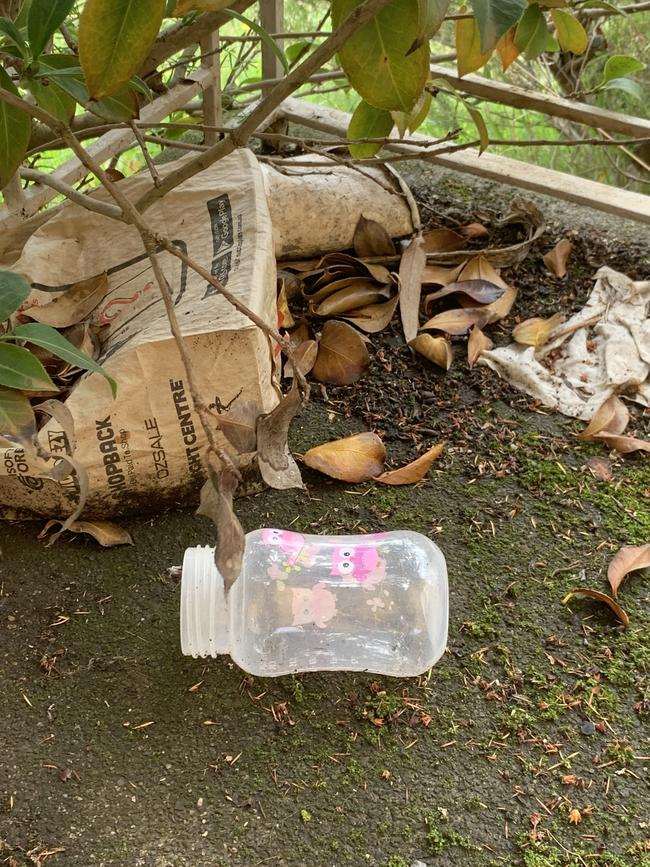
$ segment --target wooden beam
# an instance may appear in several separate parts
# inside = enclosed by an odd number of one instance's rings
[[[201,67],[214,71],[214,82],[203,90],[202,98],[203,118],[203,124],[213,127],[222,125],[221,77],[219,47],[219,32],[215,31],[203,38],[200,43],[200,48],[202,56]],[[204,130],[204,144],[209,145],[215,144],[219,137],[215,130]]]
[[[284,0],[260,0],[260,25],[269,33],[278,33],[283,30],[284,12]],[[278,57],[267,42],[262,42],[261,49],[262,85],[269,89],[274,85],[266,85],[266,79],[277,79],[283,77],[284,70]]]
[[[140,117],[143,122],[155,122],[163,119],[182,106],[189,100],[214,83],[216,73],[214,68],[200,68],[193,73],[191,82],[178,85],[143,108]],[[3,231],[7,231],[34,214],[59,194],[50,187],[35,185],[24,192],[21,202],[12,208],[5,206],[0,209],[0,226]],[[109,131],[88,147],[88,152],[98,163],[103,163],[135,141],[133,131],[127,127]],[[69,185],[73,185],[87,174],[87,170],[75,156],[63,163],[53,174],[53,177]]]
[[[481,76],[470,74],[461,78],[452,69],[436,64],[431,64],[431,76],[444,79],[462,92],[476,96],[489,101],[538,112],[611,132],[620,133],[626,136],[643,138],[650,137],[650,119],[632,117],[576,101],[535,91],[529,91],[508,83],[487,80]]]
[[[452,170],[467,173],[577,204],[650,225],[650,196],[631,192],[593,181],[487,152],[480,155],[474,149],[436,156],[432,153],[426,156],[426,160]],[[345,136],[351,115],[347,113],[291,97],[281,105],[284,117],[291,121],[341,137]],[[417,146],[395,142],[386,145],[386,149],[399,153],[418,153]],[[426,137],[414,133],[410,138],[427,142]]]

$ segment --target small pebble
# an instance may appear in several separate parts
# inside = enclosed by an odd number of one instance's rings
[[[591,720],[586,720],[581,724],[580,728],[581,734],[589,736],[595,734],[596,730],[595,724]]]

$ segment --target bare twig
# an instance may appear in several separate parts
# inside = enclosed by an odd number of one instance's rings
[[[131,121],[129,125],[131,128],[143,154],[145,161],[153,182],[156,187],[160,187],[161,180],[150,154],[145,141],[135,122]]]
[[[126,222],[121,209],[109,203],[98,200],[84,194],[67,184],[59,180],[53,175],[44,173],[28,168],[20,168],[20,176],[25,180],[46,185],[57,191],[73,202],[89,210],[110,218]]]

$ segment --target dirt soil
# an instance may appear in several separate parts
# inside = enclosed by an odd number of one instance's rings
[[[370,428],[381,434],[394,465],[416,456],[423,446],[445,439],[446,450],[424,483],[408,488],[345,485],[305,470],[307,493],[269,491],[239,503],[245,528],[270,525],[317,533],[378,531],[407,527],[432,536],[446,554],[450,576],[451,612],[448,651],[430,674],[410,681],[355,674],[311,675],[264,680],[247,677],[226,658],[208,662],[181,657],[178,635],[179,585],[166,570],[180,561],[185,547],[210,541],[210,525],[185,510],[127,522],[136,546],[106,551],[80,537],[45,550],[33,525],[2,526],[0,693],[0,865],[165,867],[348,867],[408,867],[417,859],[428,865],[523,865],[533,867],[650,865],[650,583],[646,572],[628,578],[620,594],[631,623],[626,632],[604,605],[562,597],[576,585],[606,590],[606,565],[619,546],[650,542],[650,464],[646,456],[610,457],[612,481],[599,481],[587,465],[593,456],[608,457],[604,448],[575,439],[581,424],[544,410],[482,368],[468,370],[461,341],[449,374],[410,356],[396,325],[372,340],[370,374],[356,386],[319,390],[293,427],[293,449],[299,453],[323,440]],[[585,301],[595,269],[605,263],[638,278],[650,278],[650,248],[613,224],[595,230],[562,205],[543,240],[510,279],[521,291],[512,317],[491,329],[496,341],[506,341],[516,317],[574,311]],[[513,191],[472,187],[452,175],[418,178],[430,222],[448,226],[507,208]],[[578,230],[566,280],[549,277],[540,258],[566,230]],[[650,418],[637,410],[630,429],[648,437]]]

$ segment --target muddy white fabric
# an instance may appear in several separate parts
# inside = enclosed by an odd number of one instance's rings
[[[650,281],[634,282],[625,275],[603,266],[597,273],[594,287],[585,306],[576,314],[556,329],[557,338],[538,348],[523,346],[516,343],[482,353],[479,363],[489,366],[516,388],[563,414],[587,421],[604,401],[615,392],[646,406],[650,406]],[[581,323],[592,323],[581,327]]]

